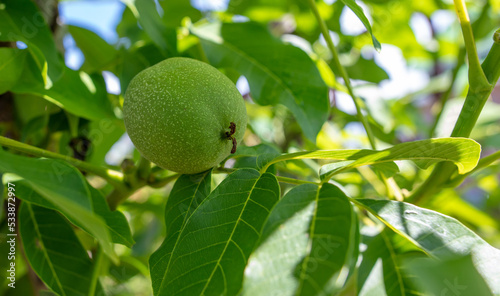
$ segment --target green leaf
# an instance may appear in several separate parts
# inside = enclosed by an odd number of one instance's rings
[[[129,225],[123,213],[119,211],[111,211],[108,206],[102,193],[98,190],[89,185],[88,185],[91,195],[93,213],[103,219],[110,234],[112,242],[121,244],[130,247],[134,244]],[[13,182],[16,187],[16,196],[21,199],[35,205],[58,211],[64,214],[64,209],[53,203],[29,187],[26,181],[21,180]],[[76,220],[71,216],[67,216],[68,220],[75,225],[90,233],[85,224],[81,224],[81,221]]]
[[[39,296],[59,296],[53,292],[49,290],[39,290],[38,293],[39,291]]]
[[[258,170],[268,161],[280,155],[278,149],[270,145],[264,144],[260,144],[250,147],[246,146],[242,146],[238,147],[237,152],[231,156],[236,159],[236,161],[233,166],[235,168],[253,168]]]
[[[265,226],[259,246],[251,256],[245,272],[243,295],[260,295],[276,293],[280,295],[329,295],[340,289],[344,284],[357,259],[358,242],[356,238],[359,234],[357,230],[357,218],[347,197],[340,189],[331,184],[325,184],[321,187],[311,184],[305,184],[296,187],[289,191],[273,209]]]
[[[361,166],[401,160],[409,160],[418,161],[418,165],[422,168],[426,168],[437,161],[452,161],[458,168],[458,173],[463,174],[469,172],[476,166],[480,156],[481,148],[479,144],[472,139],[464,138],[441,138],[439,139],[432,139],[402,143],[380,151],[358,149],[356,150],[325,150],[300,152],[296,153],[285,154],[274,159],[266,164],[263,169],[268,167],[273,164],[281,161],[301,159],[325,159],[343,161],[342,163],[333,163],[325,165],[321,168],[320,173],[323,177],[345,170]]]
[[[246,157],[258,157],[259,155],[271,153],[272,154],[279,154],[279,150],[275,147],[271,145],[267,144],[257,144],[259,145],[249,146],[242,146],[238,148],[236,152],[231,156],[235,158]]]
[[[288,8],[294,4],[298,6],[299,9],[303,1],[278,0],[271,2],[263,0],[248,1],[230,0],[228,6],[228,12],[239,15],[244,15],[248,16],[247,12],[253,9],[258,9],[259,13],[266,9],[279,12],[278,16],[286,12]]]
[[[476,227],[480,229],[500,229],[500,221],[489,215],[472,204],[462,198],[459,193],[455,188],[446,188],[432,198],[432,199],[425,203],[424,207],[430,208],[443,214],[457,218],[458,220],[475,229]]]
[[[359,267],[358,274],[358,292],[360,296],[379,295],[401,296],[414,295],[421,295],[406,283],[407,277],[400,266],[400,261],[397,253],[390,239],[393,233],[386,228],[367,243],[367,248],[362,255],[362,261]]]
[[[130,247],[134,244],[134,240],[132,236],[129,224],[126,218],[123,213],[117,210],[111,211],[109,207],[103,194],[98,190],[94,188],[90,185],[88,185],[91,194],[93,206],[94,213],[98,216],[102,218],[106,224],[106,227],[110,234],[112,242],[124,245]],[[86,229],[85,225],[83,229]]]
[[[77,169],[63,161],[48,159],[41,159],[24,157],[5,152],[0,149],[0,171],[12,173],[22,177],[29,186],[51,203],[56,204],[64,215],[76,221],[81,225],[85,225],[87,231],[98,240],[106,254],[112,259],[117,259],[112,247],[110,237],[105,224],[101,218],[96,216],[93,212],[92,201],[90,193],[85,179]]]
[[[34,118],[28,122],[24,125],[21,134],[21,141],[25,143],[29,143],[33,145],[38,145],[46,136],[47,132],[46,128],[48,124],[49,120],[49,113],[45,113],[44,115]]]
[[[28,45],[28,49],[34,57],[40,54],[34,51],[34,45],[40,51],[46,60],[48,68],[47,70],[51,80],[56,81],[61,75],[64,69],[61,56],[55,45],[51,32],[46,23],[42,13],[37,8],[34,2],[27,0],[2,0],[2,9],[0,9],[0,41],[22,41]]]
[[[477,271],[471,256],[466,256],[455,259],[441,261],[429,258],[423,258],[409,261],[406,265],[412,273],[412,279],[419,284],[420,289],[426,295],[493,295],[486,284],[484,280]]]
[[[389,178],[393,176],[397,173],[399,173],[399,169],[398,165],[394,162],[390,161],[392,162],[385,162],[379,163],[372,165],[372,169],[375,171],[379,171],[379,172],[383,173],[386,178]]]
[[[149,260],[153,287],[156,293],[160,283],[155,282],[159,279],[161,280],[171,264],[171,254],[178,247],[180,235],[186,225],[186,222],[194,211],[203,200],[209,195],[211,187],[211,171],[206,172],[194,175],[181,175],[177,180],[169,196],[165,210],[165,223],[167,231],[163,244],[156,252],[152,254]]]
[[[153,42],[162,50],[163,54],[175,55],[177,51],[177,36],[175,28],[168,28],[164,25],[160,16],[157,11],[155,2],[148,0],[122,0],[132,12],[144,30],[150,37]]]
[[[191,27],[192,32],[199,37],[204,50],[211,64],[220,68],[234,68],[248,79],[252,98],[260,105],[275,105],[279,103],[289,108],[297,120],[306,135],[314,143],[317,135],[327,118],[329,108],[328,89],[321,76],[315,64],[305,52],[272,36],[266,27],[253,22],[245,23],[213,23]]]
[[[500,251],[490,245],[477,235],[455,219],[433,211],[421,208],[407,203],[394,201],[363,199],[358,199],[354,201],[367,210],[396,232],[406,238],[428,254],[442,260],[446,260],[471,254],[474,264],[487,283],[494,294],[500,294],[500,278],[496,275],[500,274]]]
[[[348,274],[344,269],[350,267],[357,258],[353,258],[357,247],[355,236],[357,218],[353,211],[352,206],[347,197],[339,188],[331,184],[324,184],[316,197],[315,211],[312,218],[309,230],[309,251],[296,270],[298,274],[298,285],[296,295],[319,295],[330,294],[342,288],[345,283]]]
[[[361,55],[354,65],[346,67],[346,71],[351,79],[358,79],[374,83],[380,83],[382,80],[389,79],[389,77],[385,70],[376,64],[374,60],[364,59]],[[334,71],[336,75],[340,75],[335,67],[331,67]]]
[[[374,48],[379,52],[380,52],[381,48],[381,46],[379,42],[375,37],[372,31],[371,25],[370,24],[361,7],[353,0],[340,0],[353,11],[363,24],[370,34],[371,35]]]
[[[47,75],[47,62],[41,51],[35,46],[31,44],[27,47],[30,49],[29,54],[26,54],[24,65],[22,69],[21,75],[22,79],[17,80],[17,83],[12,86],[12,91],[15,92],[15,89],[21,87],[32,87],[30,88],[39,87],[44,89],[52,87],[53,83]]]
[[[304,184],[293,188],[278,202],[272,211],[264,227],[262,237],[258,247],[251,255],[246,268],[242,295],[292,295],[299,285],[293,273],[295,268],[306,255],[309,243],[307,235],[315,207],[315,200],[319,187],[312,184]]]
[[[88,72],[97,72],[110,69],[110,64],[117,58],[118,54],[117,50],[95,33],[84,28],[70,25],[67,27],[70,33],[77,45],[81,50],[85,57],[85,61],[81,69]]]
[[[39,158],[32,158],[16,155],[0,150],[0,170],[7,173],[13,173],[25,179],[27,183],[35,190],[43,195],[49,195],[49,193],[54,196],[54,200],[61,199],[61,202],[67,201],[75,204],[83,209],[92,210],[92,205],[89,192],[84,177],[73,167],[63,161]]]
[[[21,50],[14,48],[6,48],[2,47],[0,50],[0,94],[4,93],[11,89],[17,82],[21,74],[22,70],[24,66],[27,50]]]
[[[14,97],[14,104],[18,118],[23,127],[31,121],[38,117],[39,118],[47,115],[50,117],[51,115],[60,111],[60,108],[51,103],[44,99],[38,96],[30,95],[24,95],[16,94]]]
[[[185,223],[195,210],[211,192],[211,171],[207,171],[196,175],[182,175],[176,182],[168,199],[165,211],[165,223],[167,230],[167,238],[176,234],[178,235],[185,225]]]
[[[120,20],[116,27],[116,31],[119,37],[120,38],[127,37],[130,41],[133,46],[139,41],[145,41],[149,39],[148,35],[144,31],[139,25],[137,20],[134,14],[130,8],[126,6],[123,11],[121,15]]]
[[[275,176],[268,173],[261,175],[254,169],[241,169],[229,175],[194,211],[187,221],[179,236],[179,242],[172,252],[169,266],[164,262],[155,262],[163,266],[163,271],[152,275],[154,295],[197,295],[201,294],[210,295],[236,295],[242,286],[243,272],[249,256],[260,236],[262,228],[272,208],[279,198],[280,189]]]
[[[47,89],[41,80],[38,71],[33,64],[33,59],[27,58],[27,67],[23,73],[23,79],[11,89],[17,93],[27,93],[42,96],[49,101],[78,116],[93,120],[99,120],[105,118],[115,118],[113,110],[110,101],[108,100],[105,82],[101,74],[96,74],[88,75],[86,72],[76,71],[66,68],[62,77],[55,83],[51,87]],[[28,77],[25,81],[24,77]]]
[[[93,265],[86,251],[81,245],[70,224],[55,211],[34,205],[28,202],[23,202],[19,212],[19,228],[24,250],[32,268],[45,285],[59,295],[79,295],[84,296],[90,293],[89,289],[92,279]]]
[[[163,9],[164,13],[162,17],[165,24],[170,27],[176,27],[180,25],[181,21],[184,17],[189,17],[193,23],[194,22],[198,21],[202,16],[201,12],[196,9],[192,7],[190,1],[180,0],[160,0],[159,3]]]

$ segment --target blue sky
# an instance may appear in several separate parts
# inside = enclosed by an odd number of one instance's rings
[[[61,19],[63,23],[83,27],[92,30],[109,43],[113,44],[118,41],[118,36],[115,30],[117,25],[121,18],[125,5],[119,1],[64,1],[59,3],[59,11]],[[65,54],[65,59],[67,66],[73,69],[78,69],[83,62],[83,55],[77,47],[71,37],[68,34],[63,40],[66,51]],[[119,82],[116,77],[113,77],[111,73],[104,73],[109,93],[120,93]]]
[[[95,32],[110,43],[114,43],[117,41],[118,37],[115,31],[116,26],[120,20],[123,11],[125,6],[122,2],[115,0],[117,1],[64,1],[59,3],[59,10],[62,21],[66,24],[77,25],[91,30]]]

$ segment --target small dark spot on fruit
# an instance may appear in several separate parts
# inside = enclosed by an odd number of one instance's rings
[[[226,131],[225,134],[225,135],[227,139],[232,141],[232,145],[231,154],[233,154],[236,152],[237,142],[235,138],[233,136],[235,133],[236,129],[236,125],[234,122],[230,122],[230,126],[229,127],[230,131]]]
[[[233,122],[230,122],[230,126],[229,127],[230,131],[229,132],[225,132],[226,137],[230,139],[233,137],[231,136],[235,134],[236,126],[237,125]]]
[[[236,151],[237,146],[237,142],[235,138],[232,138],[232,143],[233,145],[231,150],[231,154],[234,154]]]
[[[237,125],[233,122],[230,122],[230,128],[229,126],[230,130],[230,134],[232,135],[235,134],[236,126]]]

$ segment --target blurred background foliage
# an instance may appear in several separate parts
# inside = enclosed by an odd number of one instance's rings
[[[121,116],[123,96],[129,82],[138,72],[168,57],[185,56],[212,61],[210,53],[197,36],[207,37],[201,30],[209,24],[221,22],[235,25],[223,25],[222,31],[232,29],[235,33],[229,42],[263,58],[267,46],[273,46],[273,39],[300,49],[297,55],[306,54],[314,61],[328,89],[329,106],[319,115],[320,127],[307,133],[291,111],[282,105],[266,106],[266,100],[276,99],[270,94],[259,95],[250,91],[248,80],[233,68],[220,67],[222,71],[235,82],[246,100],[249,123],[244,143],[254,154],[289,152],[300,150],[355,148],[370,148],[363,128],[356,116],[354,105],[342,86],[334,82],[338,73],[328,67],[331,57],[316,21],[305,2],[290,0],[211,0],[159,0],[155,2],[143,0],[105,1],[41,1],[17,0],[25,11],[40,9],[49,29],[41,33],[40,19],[23,19],[22,15],[17,16],[24,34],[34,34],[35,38],[13,44],[7,40],[2,41],[0,51],[2,58],[8,59],[12,50],[25,52],[1,70],[0,97],[0,134],[36,146],[93,163],[117,168],[126,157],[138,160],[139,155],[126,135]],[[374,35],[381,44],[381,51],[374,50],[371,36],[354,14],[341,0],[317,2],[340,54],[340,59],[353,81],[356,93],[363,99],[370,124],[377,138],[379,149],[405,141],[449,136],[467,91],[467,71],[463,50],[463,40],[451,0],[367,0],[358,2],[371,23]],[[164,239],[163,206],[171,188],[171,184],[160,189],[142,188],[119,207],[130,221],[136,245],[118,250],[123,266],[111,266],[103,284],[111,295],[151,295],[147,263],[148,257]],[[459,188],[442,190],[435,198],[421,205],[458,219],[496,247],[500,247],[500,163],[469,176]],[[492,43],[493,32],[500,26],[500,2],[496,0],[467,1],[480,58],[484,59]],[[482,145],[484,156],[500,149],[500,88],[496,87],[471,136]],[[335,175],[334,180],[346,188],[352,197],[370,198],[387,194],[376,173],[381,167],[363,167],[356,170]],[[411,163],[402,161],[391,174],[403,190],[411,191],[430,171],[418,171]],[[318,164],[313,161],[278,163],[280,175],[312,180],[317,177]],[[228,161],[227,166],[244,167],[255,164],[255,159],[247,157]],[[97,177],[90,177],[91,184],[106,193],[113,188]],[[83,231],[78,231],[82,243],[94,243]],[[287,67],[301,67],[295,59],[287,60]],[[252,28],[238,29],[247,20]],[[214,175],[214,183],[220,182],[224,176]],[[21,261],[18,276],[26,272]],[[284,192],[290,187],[282,184]],[[43,68],[43,59],[49,67]],[[23,83],[16,83],[20,76]]]

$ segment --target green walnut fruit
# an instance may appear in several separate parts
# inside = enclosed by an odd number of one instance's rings
[[[247,116],[244,101],[234,84],[224,75],[215,68],[205,63],[187,58],[169,58],[137,74],[130,83],[125,94],[123,112],[126,129],[131,140],[143,156],[160,167],[183,174],[195,174],[209,169],[217,165],[231,153],[234,153],[244,134],[247,122]]]

